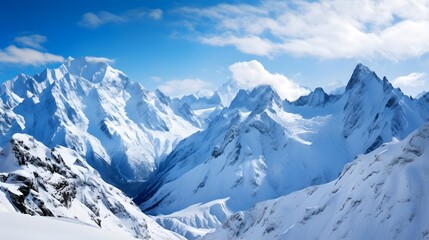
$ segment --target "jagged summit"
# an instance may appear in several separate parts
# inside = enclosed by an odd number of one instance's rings
[[[306,105],[316,107],[323,107],[327,102],[335,100],[339,97],[335,95],[328,95],[320,86],[313,91],[309,94],[305,96],[302,96],[292,103],[293,104],[297,106],[302,106]]]
[[[381,82],[380,78],[377,76],[375,72],[371,70],[366,66],[360,63],[358,64],[357,64],[349,81],[346,87],[346,91],[350,90],[360,83],[360,84],[364,84],[369,81],[375,80],[379,82]]]
[[[111,79],[117,77],[122,79],[126,79],[128,77],[124,73],[116,69],[113,68],[108,64],[112,62],[107,59],[102,58],[90,57],[86,57],[76,58],[68,57],[60,67],[59,70],[63,72],[64,74],[68,73],[77,76],[82,77],[95,83],[102,81],[104,79]]]
[[[261,111],[266,108],[273,105],[281,106],[282,100],[272,86],[268,85],[263,85],[255,88],[251,91],[244,90],[240,90],[237,95],[233,100],[230,105],[230,109],[236,108],[240,108],[244,107],[251,111]]]

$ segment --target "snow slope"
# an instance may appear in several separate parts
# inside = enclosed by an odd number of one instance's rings
[[[2,119],[0,143],[5,144],[13,134],[19,132],[29,134],[49,147],[59,145],[69,147],[85,157],[89,164],[97,169],[106,180],[113,183],[132,195],[134,190],[130,183],[146,181],[152,172],[158,167],[159,163],[173,148],[180,140],[199,130],[202,123],[187,106],[173,103],[170,98],[158,91],[151,92],[147,90],[139,83],[131,81],[124,73],[113,68],[104,62],[95,61],[91,58],[82,58],[78,59],[68,58],[58,69],[48,69],[41,73],[32,77],[22,74],[13,79],[2,84],[1,97],[3,103],[0,114]]]
[[[365,66],[358,64],[354,71],[344,94],[339,96],[328,95],[321,89],[317,89],[308,96],[301,98],[294,102],[283,101],[271,87],[263,86],[250,91],[240,90],[232,103],[215,117],[204,131],[196,133],[182,141],[167,157],[153,177],[135,200],[145,212],[156,216],[157,221],[164,226],[190,238],[201,236],[203,232],[211,232],[229,213],[248,209],[258,202],[278,197],[306,187],[331,181],[337,177],[346,163],[354,159],[356,155],[370,151],[378,147],[384,142],[401,139],[420,126],[429,118],[429,102],[421,99],[417,100],[407,97],[398,89],[394,89],[386,79],[382,80]],[[203,214],[195,214],[190,210],[202,205]],[[218,206],[221,201],[221,211],[210,211],[209,205]],[[177,222],[173,227],[169,222]],[[207,222],[203,226],[197,222]],[[182,213],[177,217],[176,212]]]
[[[76,220],[68,219],[63,219],[43,217],[9,213],[0,213],[0,231],[3,239],[24,240],[32,239],[33,240],[55,240],[59,239],[66,240],[74,240],[79,239],[83,240],[96,239],[114,240],[121,239],[125,240],[128,239],[135,239],[124,234],[108,232],[85,224]]]
[[[324,185],[314,186],[290,194],[280,198],[259,203],[249,211],[239,212],[233,215],[213,233],[207,235],[202,239],[375,239],[429,239],[429,223],[427,219],[429,212],[429,122],[411,134],[404,140],[387,144],[368,154],[359,156],[356,160],[346,165],[340,176],[335,180]]]
[[[70,219],[77,219],[84,223],[117,233],[126,234],[130,237],[136,237],[142,239],[179,239],[179,237],[164,229],[144,214],[140,210],[134,203],[119,190],[103,181],[98,173],[86,163],[85,159],[76,152],[67,148],[60,146],[50,149],[30,136],[23,134],[15,134],[9,144],[6,145],[0,153],[0,212],[18,212],[32,215],[49,216]]]

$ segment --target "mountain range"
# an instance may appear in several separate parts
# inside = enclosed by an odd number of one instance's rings
[[[279,197],[307,187],[329,182],[338,177],[344,166],[358,155],[372,151],[386,142],[402,139],[429,119],[427,95],[417,100],[404,95],[400,90],[393,88],[386,78],[381,79],[367,67],[357,64],[343,95],[328,95],[320,88],[293,102],[281,99],[270,85],[258,87],[251,91],[240,90],[230,105],[219,113],[205,130],[196,133],[182,141],[167,157],[139,196],[135,200],[145,212],[156,216],[158,223],[189,238],[193,238],[201,235],[201,228],[210,232],[227,218],[231,213],[248,209],[258,202]],[[200,214],[195,215],[196,208]]]
[[[231,81],[223,85],[210,96],[191,95],[180,98],[170,98],[158,90],[150,91],[106,63],[88,57],[76,59],[69,57],[59,68],[46,70],[33,76],[22,74],[2,84],[0,95],[0,211],[75,219],[108,230],[125,233],[133,237],[162,239],[185,238],[229,239],[242,238],[294,239],[304,235],[306,239],[322,236],[326,239],[343,237],[358,239],[364,236],[362,231],[372,227],[364,225],[355,229],[349,229],[354,223],[363,219],[363,213],[374,213],[373,202],[386,201],[386,205],[379,203],[381,215],[367,215],[376,220],[397,209],[399,215],[405,212],[396,202],[404,200],[391,192],[395,182],[403,172],[417,171],[422,177],[413,178],[404,175],[398,183],[404,185],[404,192],[409,194],[408,205],[419,209],[424,206],[426,183],[425,151],[429,113],[429,93],[415,99],[408,96],[362,64],[357,64],[343,93],[328,94],[321,87],[294,101],[283,100],[272,86],[259,86],[250,90],[241,88],[238,83]],[[412,218],[407,225],[399,225],[400,216],[380,222],[381,230],[373,230],[373,236],[390,238],[420,235],[427,238],[429,230],[423,221],[425,212],[417,213],[415,209],[409,212]],[[327,218],[327,214],[345,208],[333,217]],[[361,192],[374,190],[374,194],[365,196]],[[361,180],[363,175],[371,175],[370,181]],[[419,196],[415,184],[423,189]],[[389,200],[380,200],[381,195],[388,196]],[[309,226],[317,231],[304,231]],[[284,218],[287,211],[291,217]]]

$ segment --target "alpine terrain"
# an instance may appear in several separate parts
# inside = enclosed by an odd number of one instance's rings
[[[2,85],[1,94],[2,117],[0,144],[7,143],[13,134],[19,132],[29,134],[42,143],[51,148],[57,145],[65,146],[74,150],[83,156],[89,164],[98,170],[105,180],[121,188],[131,196],[140,182],[146,181],[151,173],[156,169],[164,155],[171,151],[180,140],[200,129],[202,122],[190,109],[188,105],[174,104],[170,98],[158,91],[152,92],[147,90],[139,83],[129,80],[125,74],[118,70],[114,69],[106,63],[90,57],[77,59],[69,58],[57,69],[47,69],[43,72],[32,77],[24,74],[18,76]]]
[[[312,239],[316,238],[329,239],[348,238],[429,239],[429,227],[426,220],[428,183],[429,109],[429,92],[413,99],[361,63],[356,66],[343,92],[328,94],[321,87],[293,101],[281,98],[276,88],[270,85],[260,85],[250,90],[232,79],[209,95],[195,93],[179,98],[171,98],[158,90],[150,91],[104,61],[93,57],[74,58],[68,57],[59,68],[46,70],[33,76],[22,74],[2,84],[0,94],[0,217],[16,223],[25,218],[15,213],[22,213],[53,218],[31,218],[31,224],[22,228],[45,225],[60,229],[76,227],[82,231],[82,238],[104,238],[105,230],[114,233],[108,237],[150,239]],[[4,230],[2,224],[0,230],[13,238],[14,232]],[[40,233],[43,238],[56,238],[52,235]]]
[[[216,115],[205,130],[194,134],[179,143],[175,149],[167,156],[141,193],[135,200],[144,212],[154,215],[158,223],[191,239],[203,235],[217,227],[232,213],[248,209],[258,202],[279,197],[307,187],[329,182],[338,177],[344,166],[358,155],[370,152],[385,143],[402,139],[429,119],[429,95],[425,95],[419,99],[412,99],[391,85],[386,78],[380,79],[373,71],[361,64],[357,64],[343,94],[337,95],[329,95],[319,88],[293,102],[281,99],[271,86],[260,86],[251,91],[240,90],[230,105]]]

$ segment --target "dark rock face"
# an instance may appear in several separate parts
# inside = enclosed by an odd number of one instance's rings
[[[72,173],[69,168],[64,162],[61,156],[55,155],[55,151],[53,150],[52,158],[39,159],[39,157],[33,156],[29,153],[30,147],[26,145],[25,146],[23,141],[18,141],[14,139],[10,141],[12,148],[12,152],[17,161],[18,165],[23,166],[31,166],[44,169],[52,175],[57,174],[60,176],[58,182],[50,183],[55,190],[53,196],[62,204],[69,209],[71,202],[76,195],[76,186],[73,182],[68,180],[68,178],[76,178],[76,175]],[[54,216],[51,210],[47,208],[43,200],[39,199],[39,188],[47,191],[46,186],[47,178],[39,175],[37,172],[29,173],[11,172],[13,173],[3,173],[1,176],[1,181],[18,186],[17,191],[13,191],[3,188],[1,190],[5,191],[11,200],[14,207],[22,213],[33,215],[50,216]]]
[[[0,173],[0,193],[3,193],[8,200],[8,205],[14,207],[17,212],[32,215],[72,218],[77,218],[89,224],[97,225],[102,228],[106,226],[110,228],[115,226],[129,232],[134,238],[145,239],[149,237],[148,228],[144,214],[121,192],[112,186],[107,184],[101,179],[100,175],[85,162],[84,158],[74,151],[63,147],[48,148],[30,136],[23,134],[16,134],[0,153],[0,161],[4,161],[5,164],[0,165],[2,173]]]

